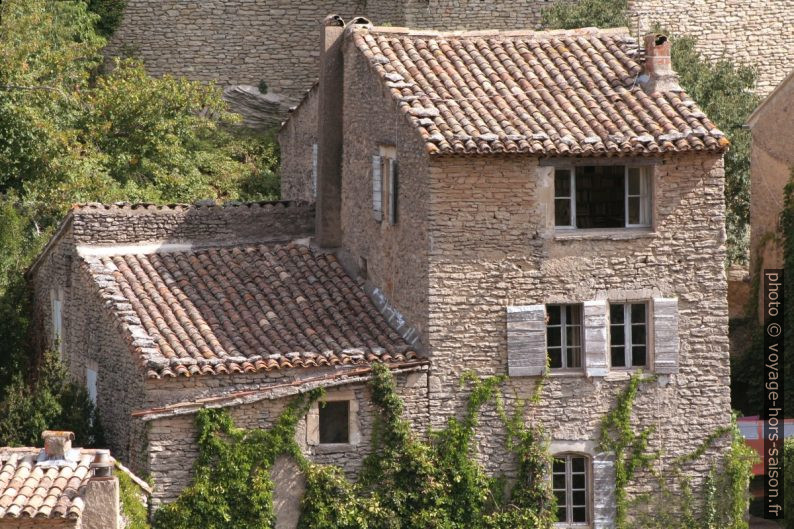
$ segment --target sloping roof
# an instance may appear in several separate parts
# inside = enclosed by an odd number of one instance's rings
[[[84,509],[83,489],[93,473],[90,467],[95,457],[94,451],[75,449],[78,454],[73,462],[64,461],[59,465],[51,465],[36,463],[43,454],[43,450],[35,448],[0,448],[0,519],[16,518],[79,519]]]
[[[729,141],[682,90],[647,94],[640,85],[644,56],[626,29],[608,30],[587,29],[549,32],[500,32],[444,33],[412,32],[403,28],[368,28],[361,25],[352,31],[353,42],[368,60],[424,140],[429,154],[527,153],[542,156],[646,155],[669,152],[724,151]]]
[[[250,245],[143,254],[83,256],[94,282],[120,323],[125,337],[151,378],[264,371],[305,367],[348,365],[380,361],[388,363],[410,361],[418,355],[388,324],[363,290],[343,269],[334,256],[296,243],[272,245]]]

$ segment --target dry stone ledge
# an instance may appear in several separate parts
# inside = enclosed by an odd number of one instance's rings
[[[263,131],[279,123],[291,104],[285,96],[273,93],[262,94],[257,87],[249,85],[232,85],[223,90],[223,99],[228,102],[231,110],[241,115],[243,119],[242,124],[251,129]]]

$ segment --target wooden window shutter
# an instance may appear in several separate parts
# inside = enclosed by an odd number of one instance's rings
[[[679,317],[678,312],[678,298],[654,298],[653,303],[654,368],[657,373],[670,374],[678,372],[679,341],[678,328]]]
[[[610,529],[614,527],[616,515],[616,487],[615,458],[614,454],[607,452],[600,452],[595,454],[592,460],[593,474],[593,529]]]
[[[388,211],[390,224],[396,224],[397,220],[398,181],[397,166],[396,159],[390,158],[388,159],[389,169],[389,190],[388,194],[389,198],[389,207]]]
[[[376,155],[372,157],[372,206],[373,218],[378,221],[381,221],[383,217],[382,190],[382,160],[381,156]]]
[[[606,300],[592,300],[583,302],[585,369],[587,377],[602,377],[607,375],[608,371],[607,357],[608,344],[607,331],[608,323],[607,312],[608,308]]]
[[[546,334],[546,313],[544,305],[530,305],[507,307],[507,338],[508,360],[508,375],[513,376],[540,376],[545,372],[547,363]]]

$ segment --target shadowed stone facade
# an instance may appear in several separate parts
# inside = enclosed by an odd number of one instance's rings
[[[794,70],[757,109],[749,118],[748,123],[752,134],[751,171],[751,203],[750,208],[751,224],[750,271],[783,268],[783,250],[780,218],[784,203],[784,188],[790,180],[794,166],[794,152],[791,148],[791,139],[794,135]],[[759,291],[758,310],[763,311],[763,293]]]

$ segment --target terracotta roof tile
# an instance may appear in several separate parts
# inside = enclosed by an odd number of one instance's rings
[[[90,450],[74,449],[78,456],[71,462],[64,461],[57,465],[47,465],[39,462],[43,454],[41,449],[33,448],[0,448],[0,519],[9,518],[67,518],[77,520],[82,515],[84,504],[82,496],[85,485],[92,475],[91,464],[95,458],[95,452]]]
[[[646,93],[639,83],[644,57],[635,40],[619,31],[590,28],[560,32],[490,33],[419,33],[361,28],[353,30],[352,40],[372,66],[402,110],[421,135],[430,154],[526,153],[543,156],[646,155],[674,151],[722,151],[728,146],[726,138],[683,91]]]
[[[252,372],[281,369],[344,365],[371,362],[404,362],[418,357],[414,350],[390,327],[363,290],[342,268],[334,256],[297,244],[271,246],[257,245],[203,249],[184,252],[84,257],[97,287],[119,321],[132,350],[138,354],[149,378]]]

